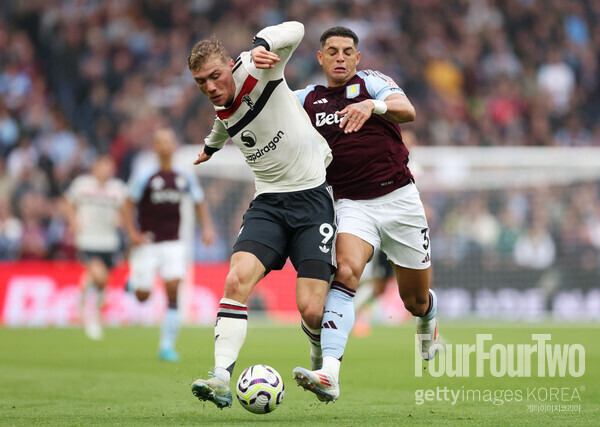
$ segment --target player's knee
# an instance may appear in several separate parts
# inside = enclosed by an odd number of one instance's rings
[[[308,305],[304,307],[299,307],[299,309],[301,316],[304,321],[310,328],[317,329],[321,328],[321,323],[323,315],[323,308],[315,305]]]
[[[135,294],[138,300],[138,301],[142,302],[146,301],[149,297],[150,296],[150,292],[148,291],[136,290]]]
[[[425,315],[429,307],[429,303],[428,296],[424,298],[416,295],[411,295],[411,296],[403,298],[403,302],[405,307],[413,316],[418,317]]]
[[[350,263],[338,261],[337,272],[336,270],[335,280],[342,283],[346,286],[350,288],[355,289],[358,283],[359,277]]]
[[[240,276],[236,271],[230,271],[225,281],[225,286],[224,297],[228,298],[245,303],[246,300],[250,292],[251,288],[249,289]]]

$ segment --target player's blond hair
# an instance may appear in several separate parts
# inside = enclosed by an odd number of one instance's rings
[[[230,59],[230,57],[220,40],[218,40],[214,34],[210,39],[198,42],[192,49],[188,58],[188,66],[191,72],[197,71],[210,59],[214,57],[220,58],[226,64]]]

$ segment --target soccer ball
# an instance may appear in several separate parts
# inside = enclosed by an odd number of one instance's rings
[[[284,383],[279,373],[273,368],[263,364],[249,366],[239,377],[236,388],[236,394],[239,401],[244,408],[250,412],[257,414],[262,414],[272,412],[280,405],[283,400],[284,394]]]

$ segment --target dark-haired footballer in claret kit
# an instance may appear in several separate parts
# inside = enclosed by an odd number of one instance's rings
[[[388,76],[373,70],[356,71],[359,61],[358,38],[354,32],[344,27],[333,27],[323,33],[318,59],[326,75],[328,86],[310,86],[296,93],[317,131],[326,139],[332,150],[333,160],[327,171],[327,178],[334,191],[338,222],[338,235],[336,250],[338,268],[326,301],[321,334],[323,365],[320,370],[294,369],[294,377],[299,385],[316,394],[324,402],[335,401],[339,396],[339,370],[348,337],[354,323],[354,310],[353,299],[362,273],[375,248],[380,247],[391,261],[399,287],[399,292],[405,306],[417,319],[417,331],[421,341],[421,355],[429,361],[437,352],[436,296],[430,289],[430,260],[429,231],[423,205],[408,166],[408,151],[402,140],[399,124],[415,120],[415,111],[402,89]],[[270,66],[269,61],[256,56],[257,66]]]

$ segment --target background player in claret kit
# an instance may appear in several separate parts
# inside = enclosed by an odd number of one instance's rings
[[[63,204],[66,219],[71,229],[75,234],[75,240],[80,258],[85,264],[86,269],[81,279],[81,289],[79,305],[86,335],[91,339],[97,340],[102,338],[102,330],[100,318],[100,312],[104,299],[104,291],[110,271],[114,265],[121,245],[119,230],[121,223],[120,211],[126,196],[126,186],[121,180],[114,177],[115,165],[111,157],[102,154],[95,161],[89,174],[81,175],[74,180],[64,195]],[[85,304],[88,297],[95,300],[91,305]]]
[[[236,360],[245,340],[247,325],[247,300],[253,288],[270,270],[282,268],[288,255],[297,271],[296,293],[297,305],[302,318],[302,328],[311,341],[311,361],[315,369],[321,366],[320,329],[325,299],[335,264],[334,244],[336,228],[333,196],[326,182],[326,165],[331,161],[331,151],[324,139],[312,126],[296,97],[283,78],[285,64],[304,36],[304,26],[297,22],[288,22],[260,30],[255,38],[253,52],[262,52],[266,56],[272,53],[279,60],[266,69],[257,69],[252,61],[251,52],[244,52],[234,62],[216,39],[199,42],[191,51],[188,64],[199,88],[212,102],[217,114],[211,134],[206,138],[204,150],[196,160],[196,164],[206,161],[231,138],[243,154],[255,176],[256,194],[244,216],[240,233],[234,246],[223,297],[218,310],[215,331],[215,368],[208,379],[197,379],[192,385],[192,392],[201,400],[211,401],[221,408],[232,406],[232,399],[229,384]]]
[[[124,206],[124,223],[131,246],[130,255],[130,277],[128,285],[134,292],[139,301],[144,301],[149,298],[157,270],[165,283],[168,301],[168,307],[162,324],[159,348],[159,358],[166,361],[179,361],[179,356],[175,349],[175,344],[179,329],[178,296],[178,286],[185,273],[186,259],[184,243],[179,239],[180,215],[180,205],[184,195],[190,194],[194,203],[197,217],[200,221],[203,233],[203,241],[209,245],[213,240],[214,234],[212,222],[208,209],[204,202],[204,193],[195,175],[178,170],[173,167],[173,155],[177,147],[176,137],[172,129],[158,129],[154,136],[154,148],[159,160],[159,168],[135,176],[131,179],[129,194]]]
[[[420,352],[426,360],[432,359],[437,352],[436,296],[430,288],[430,272],[429,231],[423,205],[408,166],[408,150],[404,144],[398,124],[415,120],[414,108],[404,93],[393,80],[379,72],[370,70],[356,72],[361,53],[357,51],[358,38],[352,30],[344,27],[335,27],[323,32],[318,59],[325,72],[328,86],[310,86],[296,93],[315,127],[325,138],[333,151],[333,160],[327,171],[328,182],[332,185],[337,202],[338,236],[336,247],[338,268],[326,301],[321,339],[323,355],[323,368],[317,371],[300,368],[294,369],[294,376],[299,385],[313,392],[323,401],[335,401],[339,396],[339,371],[346,344],[354,322],[353,298],[364,267],[373,254],[375,248],[380,247],[393,264],[400,294],[405,306],[417,319],[417,332],[422,339]],[[255,55],[257,66],[267,68],[276,63],[276,58]]]

